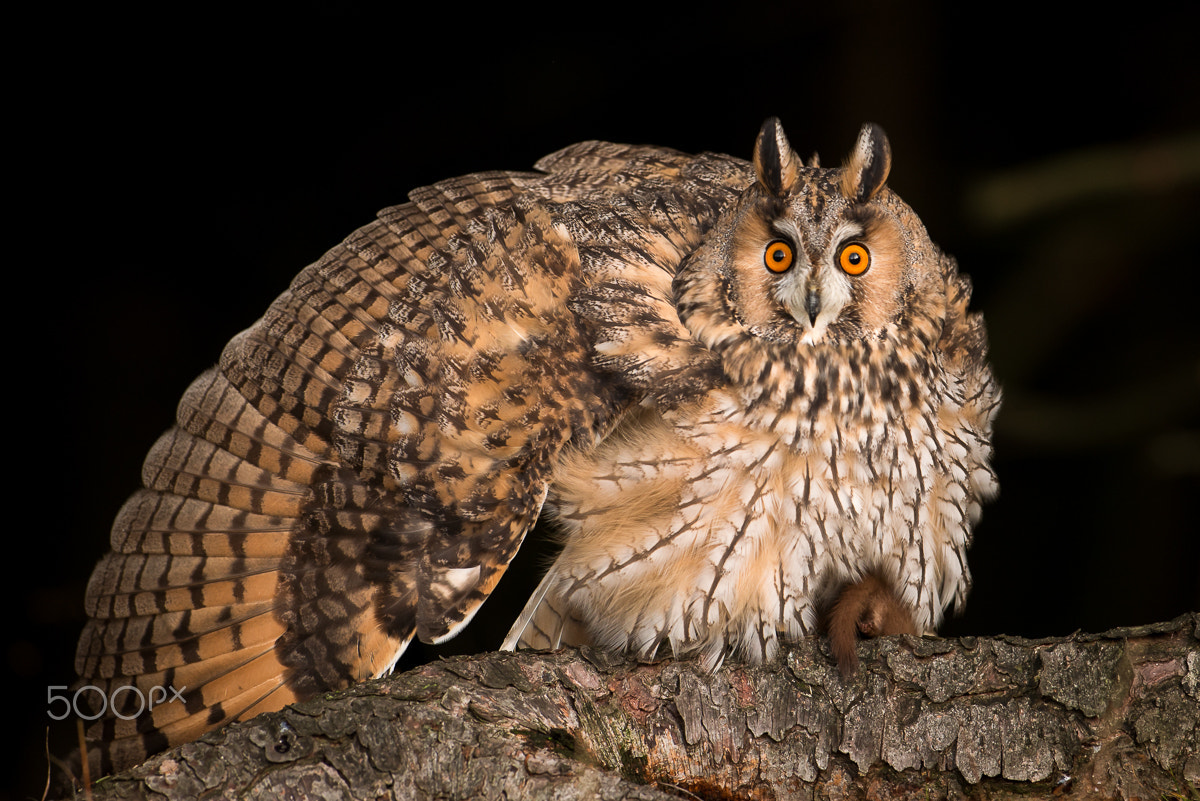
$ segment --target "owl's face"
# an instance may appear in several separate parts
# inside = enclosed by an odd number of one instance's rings
[[[677,285],[681,316],[701,341],[718,350],[735,329],[758,340],[799,346],[881,338],[910,314],[916,298],[927,304],[932,295],[945,297],[936,287],[940,276],[939,257],[915,214],[884,185],[891,164],[890,146],[879,127],[866,125],[846,165],[838,170],[802,165],[774,119],[765,124],[755,149],[756,182],[748,188],[723,228],[682,267]],[[700,294],[708,294],[708,309],[701,309]]]

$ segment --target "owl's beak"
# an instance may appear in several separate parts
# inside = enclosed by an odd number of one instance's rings
[[[813,274],[817,271],[810,271],[810,275],[798,276],[799,280],[785,285],[789,291],[781,299],[792,318],[804,329],[803,342],[814,342],[820,339],[828,324],[836,316],[837,310],[829,308],[838,298],[837,287],[823,286],[819,275]]]
[[[817,319],[821,306],[820,291],[815,287],[810,287],[806,295],[805,302],[805,309],[813,326],[816,325]]]

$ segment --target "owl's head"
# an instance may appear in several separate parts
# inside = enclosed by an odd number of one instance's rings
[[[753,163],[756,178],[699,249],[682,264],[675,283],[680,315],[695,337],[718,352],[732,338],[753,338],[786,345],[810,345],[879,339],[914,317],[938,316],[937,307],[946,303],[943,258],[930,241],[919,219],[885,184],[891,165],[891,147],[880,126],[865,124],[852,151],[842,168],[823,169],[814,157],[807,166],[792,149],[777,119],[766,121],[756,141]]]

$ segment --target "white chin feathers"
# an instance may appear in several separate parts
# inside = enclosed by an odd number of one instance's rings
[[[851,300],[849,283],[845,275],[819,266],[813,270],[793,273],[777,285],[776,294],[778,300],[801,327],[804,332],[801,341],[807,344],[822,341],[829,326],[837,320],[842,310]]]

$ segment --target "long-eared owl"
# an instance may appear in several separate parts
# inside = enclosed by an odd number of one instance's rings
[[[541,159],[534,172],[481,172],[416,190],[306,269],[183,395],[176,422],[145,459],[144,487],[121,508],[108,553],[93,573],[76,664],[81,681],[114,699],[113,709],[92,727],[90,755],[100,769],[115,769],[216,726],[389,671],[414,636],[435,643],[455,636],[489,595],[538,516],[548,514],[562,537],[561,551],[505,640],[507,648],[588,644],[641,657],[696,657],[710,671],[727,658],[769,660],[782,642],[817,633],[839,593],[890,593],[887,602],[864,602],[902,619],[888,630],[931,631],[970,586],[965,554],[981,503],[995,492],[989,441],[1000,394],[988,367],[983,319],[967,310],[971,284],[931,242],[919,218],[886,185],[892,151],[880,127],[865,125],[844,167],[828,169],[799,159],[773,118],[759,132],[752,163],[719,154],[690,155],[662,148],[585,141]],[[170,688],[179,695],[138,716],[131,688]]]

